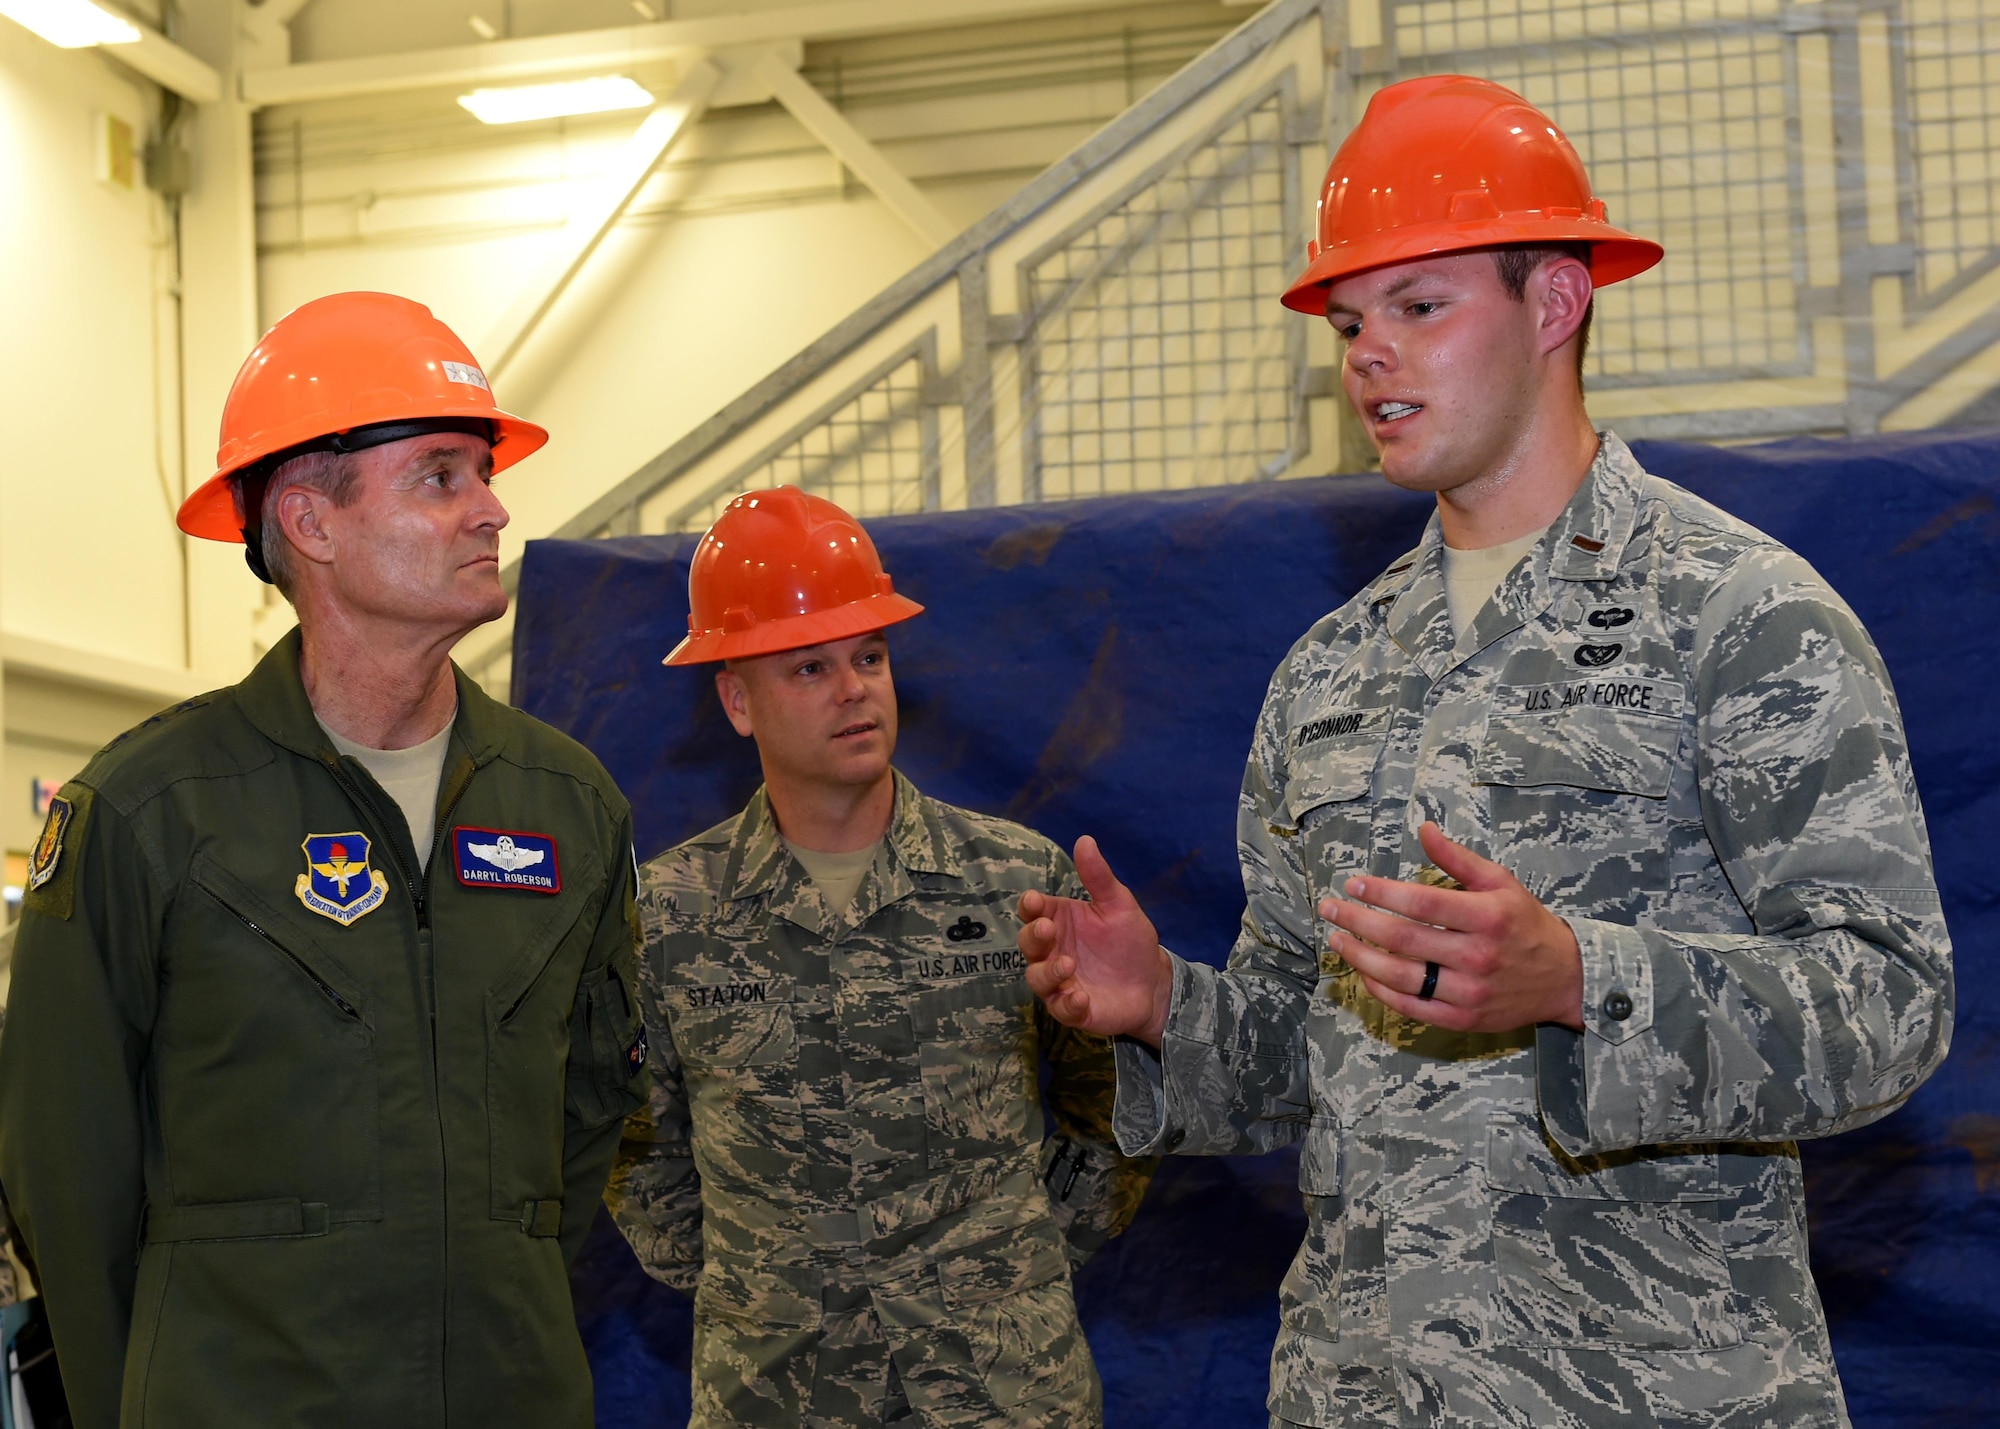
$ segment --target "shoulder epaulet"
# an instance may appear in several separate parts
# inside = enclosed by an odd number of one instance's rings
[[[97,757],[102,758],[130,742],[213,702],[216,692],[207,692],[179,702],[162,710],[116,736],[101,748]]]

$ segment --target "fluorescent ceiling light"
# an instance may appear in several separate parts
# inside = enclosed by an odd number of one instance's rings
[[[459,97],[458,103],[485,124],[502,124],[653,106],[653,95],[626,76],[603,76],[588,79],[504,88],[483,88]],[[17,0],[0,0],[0,5],[15,4]]]
[[[86,0],[0,0],[0,15],[12,20],[54,45],[65,49],[139,42],[142,32],[131,21]]]

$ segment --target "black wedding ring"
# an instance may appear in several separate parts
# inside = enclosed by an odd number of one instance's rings
[[[1434,961],[1428,961],[1425,966],[1425,976],[1421,987],[1416,995],[1419,1000],[1432,1000],[1435,994],[1440,972],[1440,965]]]

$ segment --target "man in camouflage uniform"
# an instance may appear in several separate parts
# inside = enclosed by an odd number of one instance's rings
[[[897,712],[883,627],[922,610],[895,592],[862,528],[832,503],[786,488],[737,498],[701,543],[690,579],[692,633],[667,663],[729,660],[716,682],[728,718],[757,742],[766,782],[741,814],[656,858],[641,871],[641,1004],[653,1035],[651,1108],[632,1118],[609,1198],[618,1222],[653,1277],[695,1294],[694,1425],[1088,1426],[1101,1423],[1101,1390],[1072,1302],[1070,1270],[1131,1220],[1154,1162],[1122,1157],[1111,1143],[1112,1051],[1107,1040],[1066,1029],[1038,1009],[1023,978],[1012,909],[1023,892],[1078,893],[1069,858],[1032,830],[929,800],[891,767]],[[1048,1060],[1056,1134],[1045,1141],[1036,1053]]]
[[[1300,639],[1274,676],[1254,735],[1237,826],[1249,906],[1226,972],[1171,956],[1088,839],[1077,854],[1091,905],[1028,894],[1021,907],[1030,981],[1063,1020],[1122,1040],[1116,1126],[1125,1149],[1239,1154],[1299,1143],[1309,1231],[1283,1286],[1269,1402],[1274,1425],[1821,1427],[1847,1423],[1809,1263],[1797,1140],[1867,1124],[1898,1106],[1944,1057],[1952,1019],[1949,950],[1900,718],[1885,668],[1854,615],[1799,556],[1643,469],[1615,436],[1590,430],[1578,377],[1593,288],[1649,267],[1659,248],[1609,227],[1567,142],[1517,95],[1450,75],[1382,90],[1329,172],[1315,261],[1285,301],[1328,316],[1344,343],[1343,380],[1393,482],[1439,495],[1423,544]],[[1389,199],[1388,174],[1438,175]]]

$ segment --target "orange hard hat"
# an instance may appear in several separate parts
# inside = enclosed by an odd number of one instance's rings
[[[1612,227],[1574,148],[1553,123],[1518,94],[1490,81],[1455,74],[1411,79],[1380,90],[1338,150],[1326,175],[1318,210],[1317,239],[1308,245],[1309,266],[1282,295],[1287,308],[1323,316],[1330,284],[1355,273],[1420,257],[1502,245],[1588,243],[1592,281],[1599,287],[1639,274],[1660,261],[1661,245]]]
[[[488,437],[496,473],[536,451],[549,439],[546,429],[497,408],[486,378],[470,352],[451,330],[418,302],[381,292],[345,292],[307,302],[273,324],[241,367],[225,402],[215,474],[184,500],[176,522],[189,535],[225,542],[245,541],[246,521],[238,516],[232,479],[268,473],[283,461],[310,451],[353,451],[435,431],[460,431]],[[250,509],[247,524],[254,529],[261,513]]]
[[[881,629],[921,613],[925,607],[896,593],[870,538],[858,521],[833,502],[789,486],[743,494],[732,500],[702,538],[692,560],[689,582],[689,634],[663,661],[669,666],[762,655],[846,638]]]

